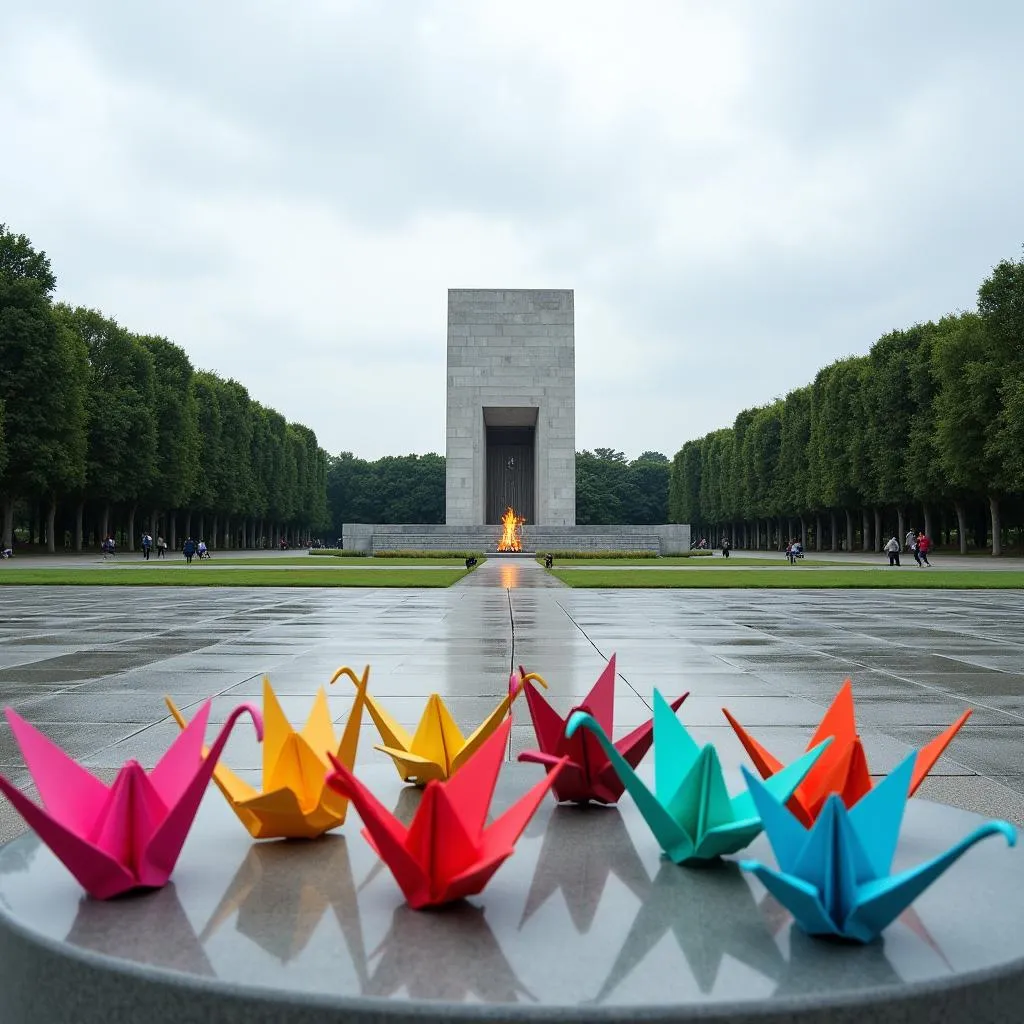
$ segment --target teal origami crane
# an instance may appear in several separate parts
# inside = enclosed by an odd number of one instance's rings
[[[907,906],[977,842],[991,835],[1002,834],[1012,847],[1016,841],[1016,829],[1005,820],[984,823],[943,854],[899,874],[890,874],[917,756],[916,751],[848,811],[839,795],[831,795],[813,826],[808,829],[784,806],[784,802],[744,768],[744,774],[779,866],[778,872],[756,861],[741,861],[742,868],[755,874],[774,897],[792,913],[798,926],[808,934],[838,937],[862,943],[872,942]]]
[[[710,744],[700,748],[660,692],[653,690],[654,727],[655,793],[650,792],[591,715],[576,711],[567,723],[566,736],[570,737],[581,727],[593,732],[668,858],[678,864],[692,864],[710,861],[745,848],[761,831],[762,824],[749,791],[730,798],[716,749]],[[765,784],[780,801],[787,801],[831,740],[827,740],[767,780]]]

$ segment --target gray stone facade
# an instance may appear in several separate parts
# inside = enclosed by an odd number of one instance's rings
[[[485,524],[487,425],[535,427],[534,472],[534,519],[537,526],[573,526],[575,522],[575,417],[574,298],[573,290],[510,290],[450,289],[448,295],[446,484],[446,523],[453,527],[479,526]]]
[[[690,526],[683,524],[651,526],[623,525],[595,526],[524,526],[522,530],[523,549],[529,551],[571,550],[576,551],[627,550],[651,551],[664,555],[680,554],[690,550]],[[476,551],[495,552],[501,529],[492,526],[415,525],[411,524],[345,524],[343,528],[344,550],[371,553],[392,550]]]

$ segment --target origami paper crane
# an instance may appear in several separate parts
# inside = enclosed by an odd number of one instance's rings
[[[589,713],[609,737],[613,732],[616,659],[614,654],[581,705],[572,708],[564,721],[537,689],[526,685],[526,697],[540,751],[528,750],[519,754],[518,760],[542,764],[549,770],[567,756],[570,761],[551,788],[557,801],[616,803],[623,793],[624,784],[595,736],[578,733],[569,738],[566,731],[567,722],[577,710]],[[653,743],[653,720],[649,720],[613,744],[620,756],[634,769]],[[543,678],[520,667],[521,684],[536,681],[547,687]],[[672,701],[671,707],[674,713],[687,697],[688,693]]]
[[[235,707],[205,758],[201,752],[211,704],[208,700],[150,773],[132,759],[123,765],[113,783],[108,787],[8,707],[6,717],[44,804],[38,807],[1,775],[0,788],[32,829],[69,870],[88,893],[97,899],[108,899],[133,889],[163,887],[173,870],[213,770],[236,720],[245,712],[252,716],[258,736],[262,736],[262,721],[258,710],[249,703]]]
[[[481,746],[470,762],[447,781],[429,781],[409,828],[400,823],[344,765],[331,756],[334,769],[327,784],[352,800],[365,824],[363,834],[388,866],[412,909],[437,905],[479,893],[500,866],[514,852],[514,846],[558,772],[551,772],[487,827],[485,823],[511,728],[510,720],[501,725]]]
[[[778,872],[756,861],[741,861],[742,868],[755,874],[777,900],[789,909],[799,927],[813,935],[831,935],[867,944],[878,936],[911,902],[977,842],[991,835],[1002,834],[1011,846],[1016,843],[1016,829],[1006,821],[991,821],[983,824],[944,853],[916,867],[896,875],[889,874],[897,845],[902,819],[916,767],[913,753],[849,811],[838,793],[829,797],[815,824],[808,830],[767,787],[744,768],[744,774],[779,866]]]
[[[567,735],[571,738],[580,727],[591,730],[601,744],[667,857],[678,864],[706,862],[746,847],[763,828],[749,792],[730,798],[716,750],[709,744],[700,749],[657,688],[654,694],[655,794],[650,791],[616,749],[592,715],[577,711],[568,722]],[[827,741],[772,777],[766,784],[785,801],[824,751]]]
[[[349,801],[326,786],[325,779],[330,768],[327,751],[336,751],[336,757],[351,768],[355,760],[368,674],[364,673],[340,743],[336,739],[325,692],[320,687],[305,727],[298,733],[289,723],[267,677],[263,681],[263,703],[262,790],[256,789],[240,778],[225,765],[219,763],[213,772],[213,779],[250,835],[257,839],[282,838],[315,838],[344,823]],[[164,700],[180,727],[185,728],[186,721],[169,697]]]
[[[468,737],[464,737],[441,697],[437,693],[431,694],[414,735],[410,736],[368,693],[365,698],[367,710],[377,727],[383,743],[374,747],[391,756],[402,780],[420,786],[431,780],[445,780],[454,774],[481,746],[500,724],[523,687],[522,683],[514,674],[509,681],[509,693],[496,708]],[[332,684],[344,674],[359,686],[361,681],[349,668],[340,668],[331,679]],[[365,686],[369,671],[368,666],[361,682]]]
[[[835,792],[841,796],[848,809],[872,789],[872,781],[863,747],[857,731],[851,681],[847,679],[824,716],[808,746],[809,750],[829,736],[835,740],[793,795],[789,807],[806,826],[816,819],[829,795]],[[917,752],[910,790],[912,796],[933,766],[971,714],[970,708],[960,716],[955,723]],[[723,708],[724,713],[763,778],[768,778],[781,769],[782,764],[752,737],[736,720],[728,710]]]

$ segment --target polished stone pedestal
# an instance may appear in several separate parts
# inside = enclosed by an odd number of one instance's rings
[[[412,912],[360,833],[355,811],[341,833],[310,842],[253,842],[211,786],[173,877],[166,889],[101,903],[88,898],[46,848],[27,835],[0,849],[0,995],[4,1024],[35,1022],[182,1024],[197,1022],[281,1024],[471,1021],[716,1021],[740,1024],[891,1022],[998,1024],[1024,1019],[1024,854],[994,838],[968,853],[873,944],[862,947],[807,938],[757,881],[729,862],[695,871],[666,863],[628,796],[619,809],[542,806],[516,850],[480,897],[439,910]],[[914,799],[908,807],[896,870],[937,853],[979,823],[977,815]],[[402,787],[391,766],[359,770],[387,805],[408,817],[419,798],[416,790]],[[505,806],[538,777],[535,767],[509,764],[503,771],[494,808]],[[762,836],[747,854],[772,863],[770,848]]]

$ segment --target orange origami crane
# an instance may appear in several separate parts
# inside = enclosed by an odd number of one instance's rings
[[[509,693],[489,716],[467,737],[463,735],[440,695],[436,693],[430,695],[414,735],[410,736],[368,693],[365,697],[366,707],[384,742],[374,747],[392,757],[402,780],[422,787],[430,780],[445,780],[454,774],[474,753],[495,730],[508,713],[514,700],[523,688],[523,682],[513,674],[509,680]],[[369,672],[368,666],[361,681],[350,668],[340,668],[331,679],[332,684],[343,675],[347,675],[356,685],[365,687]]]
[[[431,780],[426,785],[411,824],[406,828],[352,773],[348,767],[331,757],[335,769],[328,777],[328,785],[354,803],[365,825],[363,834],[388,867],[413,910],[438,905],[479,893],[504,861],[514,852],[514,846],[559,771],[554,769],[488,826],[487,816],[512,724],[508,719],[484,741],[464,769],[445,781]]]
[[[606,804],[617,803],[624,790],[624,785],[603,748],[592,733],[580,729],[569,739],[566,734],[567,723],[577,711],[589,712],[608,737],[613,736],[615,693],[616,657],[613,653],[597,681],[579,706],[571,708],[564,720],[538,691],[529,686],[525,692],[539,748],[519,753],[518,760],[540,763],[549,769],[569,757],[569,764],[552,787],[557,802],[587,803],[591,801]],[[654,742],[654,719],[649,719],[625,736],[614,742],[614,749],[635,769]],[[522,684],[532,681],[548,686],[541,676],[519,667]],[[689,694],[685,694],[671,701],[672,712],[677,710]]]
[[[221,763],[213,770],[213,779],[253,838],[315,838],[344,823],[348,807],[348,800],[326,787],[325,778],[331,766],[327,759],[329,752],[336,751],[336,759],[351,767],[355,762],[368,670],[357,684],[357,694],[339,745],[336,739],[325,692],[321,686],[306,724],[299,733],[289,723],[267,677],[263,682],[263,702],[262,791],[255,789]],[[165,698],[166,704],[181,728],[187,723],[170,698]]]
[[[808,745],[807,751],[831,736],[833,741],[808,773],[787,804],[792,813],[806,826],[813,825],[831,793],[839,794],[845,806],[851,808],[872,789],[872,781],[862,743],[857,731],[851,680],[847,678]],[[908,796],[913,794],[971,714],[969,708],[946,730],[917,752]],[[783,764],[755,740],[738,722],[727,709],[723,708],[724,713],[763,778],[767,779],[782,769]]]

